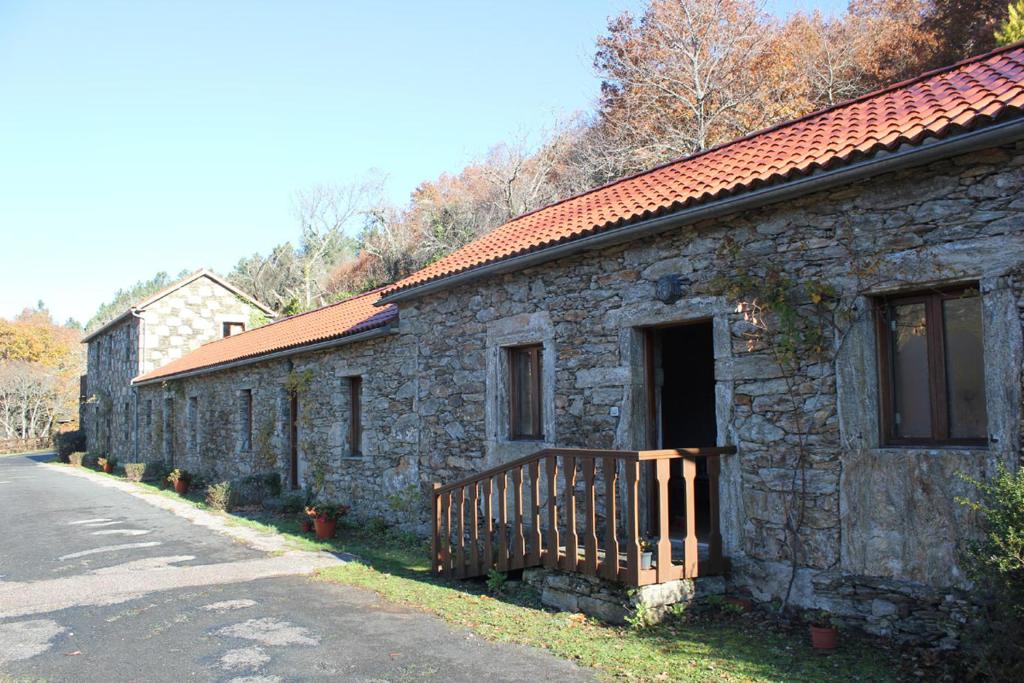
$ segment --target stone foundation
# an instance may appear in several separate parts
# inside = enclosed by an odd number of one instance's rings
[[[532,586],[539,592],[544,605],[567,612],[579,612],[611,624],[625,624],[628,616],[633,615],[641,604],[646,608],[649,623],[656,623],[662,620],[675,605],[687,605],[697,598],[725,593],[725,583],[723,577],[709,577],[680,580],[633,589],[599,578],[554,570],[536,568],[523,570],[523,581]]]

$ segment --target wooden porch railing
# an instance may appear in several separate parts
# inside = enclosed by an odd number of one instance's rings
[[[733,447],[639,451],[550,448],[447,485],[434,484],[432,553],[434,573],[462,579],[487,574],[490,569],[505,571],[540,566],[597,576],[634,587],[722,572],[722,544],[719,523],[718,491],[721,455],[736,453]],[[641,567],[641,481],[644,463],[652,463],[657,504],[648,525],[657,537],[651,569]],[[674,562],[670,531],[669,486],[683,486],[685,505],[685,528],[682,536],[681,563]],[[696,527],[697,514],[696,485],[699,460],[706,461],[709,486],[705,550],[702,554]],[[671,480],[671,460],[682,460],[682,481]],[[577,498],[582,500],[582,524],[578,524]]]

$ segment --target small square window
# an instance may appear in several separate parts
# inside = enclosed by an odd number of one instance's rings
[[[227,337],[235,335],[245,331],[245,324],[241,322],[223,322],[223,337]]]
[[[509,435],[511,439],[522,440],[543,440],[541,393],[541,377],[542,345],[531,345],[529,346],[513,347],[508,349],[509,385]]]
[[[960,288],[883,299],[879,300],[877,310],[880,365],[883,442],[888,445],[983,445],[987,443],[987,416],[985,392],[981,298],[977,288]]]

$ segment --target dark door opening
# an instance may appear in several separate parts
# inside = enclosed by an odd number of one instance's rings
[[[646,329],[647,339],[648,444],[650,448],[714,447],[717,442],[717,420],[715,402],[714,352],[712,322],[708,320],[681,325]],[[682,460],[672,460],[669,493],[670,534],[675,537],[685,531],[685,497],[682,474]],[[696,525],[699,537],[708,530],[708,483],[706,463],[698,461],[696,488]],[[652,505],[657,506],[656,491],[652,490]]]
[[[291,392],[289,396],[289,438],[290,460],[290,488],[294,490],[299,489],[298,472],[298,396],[296,392]]]

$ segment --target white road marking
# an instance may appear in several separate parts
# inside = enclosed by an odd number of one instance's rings
[[[255,619],[225,627],[217,631],[217,635],[233,637],[255,641],[268,646],[303,645],[314,646],[318,645],[320,641],[319,637],[311,636],[306,628],[293,625],[289,622],[267,617],[259,619]]]
[[[124,522],[118,521],[106,521],[102,522],[94,522],[83,525],[89,528],[101,527],[121,524]]]
[[[251,647],[241,648],[230,650],[223,655],[220,660],[221,668],[229,671],[233,670],[246,669],[254,670],[270,661],[270,656],[266,654],[264,650],[258,646],[249,646]]]
[[[74,525],[89,524],[99,522],[106,522],[110,521],[110,518],[93,518],[91,519],[79,520],[66,523],[69,525]]]
[[[0,484],[8,484],[12,482],[8,480],[0,480]]]
[[[0,665],[15,661],[27,659],[42,653],[52,647],[52,639],[67,630],[49,618],[29,621],[0,624]]]
[[[148,534],[152,532],[152,530],[135,529],[105,529],[91,532],[92,535],[115,535],[138,536]]]
[[[281,677],[274,675],[268,676],[258,675],[256,676],[251,676],[237,677],[232,679],[227,683],[281,683]]]
[[[160,556],[131,561],[117,565],[95,569],[89,573],[102,575],[105,574],[117,574],[127,572],[142,572],[151,570],[168,568],[172,564],[190,561],[195,559],[195,556],[189,555],[180,555],[176,556]]]
[[[140,571],[127,570],[124,564],[110,571],[77,573],[73,576],[27,582],[0,581],[0,620],[59,611],[71,607],[80,607],[99,604],[113,604],[115,600],[123,601],[157,591],[218,585],[245,583],[264,578],[310,574],[322,568],[344,564],[345,560],[323,553],[290,551],[278,556],[240,561],[204,565],[162,566]]]
[[[231,600],[218,602],[202,606],[201,609],[208,611],[222,611],[247,608],[257,605],[256,601],[248,599],[240,599],[238,600]]]
[[[59,557],[58,560],[63,561],[95,554],[124,550],[157,546],[162,544],[158,541],[153,541],[149,542],[133,543],[108,546],[104,546],[74,553],[67,554]]]

